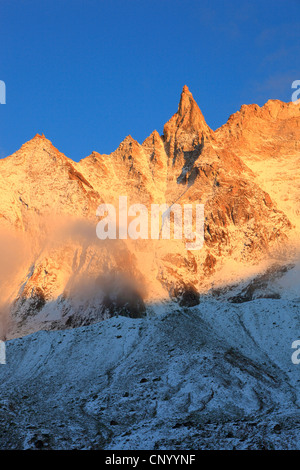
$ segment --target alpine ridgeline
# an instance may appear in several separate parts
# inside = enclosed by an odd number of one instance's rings
[[[184,85],[177,111],[165,125],[162,136],[155,130],[141,145],[129,135],[110,156],[95,152],[77,163],[60,153],[44,135],[37,135],[12,155],[0,161],[1,288],[1,336],[13,337],[40,329],[66,328],[95,322],[117,314],[134,317],[144,316],[151,304],[171,298],[188,307],[199,303],[199,295],[218,290],[271,268],[274,264],[282,266],[297,253],[297,240],[300,228],[299,189],[300,106],[275,100],[268,101],[264,106],[245,105],[215,132],[208,126],[189,89]],[[186,239],[153,240],[133,239],[99,240],[96,235],[96,209],[101,203],[119,205],[119,196],[127,196],[129,204],[143,204],[150,208],[151,204],[204,204],[205,210],[204,246],[199,250],[187,250]]]

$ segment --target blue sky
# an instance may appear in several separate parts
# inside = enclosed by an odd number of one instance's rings
[[[141,143],[155,129],[162,133],[164,123],[176,112],[181,91],[184,84],[188,85],[210,126],[215,129],[224,123],[244,103],[256,103],[261,105],[269,99],[291,100],[291,82],[300,78],[300,0],[206,1],[202,0],[0,0],[0,79],[5,81],[7,89],[7,105],[0,105],[0,158],[9,155],[37,133],[44,133],[58,149],[74,160],[79,160],[95,150],[101,153],[111,153],[129,133]]]

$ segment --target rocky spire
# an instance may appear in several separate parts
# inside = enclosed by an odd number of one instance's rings
[[[170,140],[171,134],[177,133],[179,131],[188,131],[192,133],[204,134],[208,134],[213,133],[207,124],[201,111],[193,97],[186,84],[183,88],[181,95],[177,113],[173,115],[171,119],[165,124],[164,129],[164,134],[167,142]]]

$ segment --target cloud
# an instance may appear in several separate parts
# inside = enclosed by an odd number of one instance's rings
[[[0,340],[4,337],[8,321],[8,317],[11,297],[14,293],[14,288],[25,274],[31,255],[31,244],[26,234],[20,234],[15,232],[11,229],[5,229],[1,228],[0,237],[0,287]]]
[[[255,40],[256,44],[260,46],[265,46],[270,43],[273,43],[278,40],[282,43],[284,41],[289,41],[292,39],[299,39],[300,21],[291,21],[293,22],[280,24],[267,28],[263,28],[257,36]]]
[[[227,38],[234,40],[239,38],[243,33],[243,24],[252,20],[255,16],[255,7],[249,3],[241,5],[239,1],[235,1],[235,5],[225,5],[223,3],[221,8],[217,6],[212,6],[211,2],[205,3],[201,1],[200,14],[200,22],[206,27],[208,26],[212,32],[226,35]]]

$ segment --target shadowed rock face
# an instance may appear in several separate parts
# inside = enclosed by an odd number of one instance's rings
[[[74,307],[74,284],[78,293],[84,293],[84,286],[93,284],[98,277],[113,270],[128,280],[143,303],[165,299],[184,286],[192,286],[195,291],[205,292],[217,281],[220,270],[228,263],[240,264],[244,271],[247,266],[261,261],[280,247],[287,246],[287,239],[297,233],[286,214],[295,215],[288,205],[283,204],[272,186],[262,182],[261,175],[252,161],[272,161],[275,168],[278,154],[283,159],[286,151],[292,152],[291,139],[298,138],[300,107],[272,100],[260,109],[257,105],[245,106],[228,120],[227,124],[215,132],[210,129],[190,91],[184,86],[177,111],[165,125],[162,136],[155,130],[141,145],[131,136],[126,137],[116,150],[108,156],[94,152],[77,164],[58,151],[46,137],[37,135],[11,156],[0,161],[0,223],[2,228],[17,235],[21,241],[26,239],[26,255],[19,264],[18,271],[0,300],[7,305],[13,305],[13,318],[16,325],[22,317],[24,333],[26,330],[26,303],[15,302],[21,298],[33,299],[33,292],[42,292],[45,300],[44,306],[38,301],[35,311],[41,322],[48,318],[48,326],[61,324],[62,317],[69,319],[73,308],[86,318],[106,318],[101,309],[95,313],[103,298],[94,301],[78,300],[80,307]],[[95,214],[99,204],[108,203],[118,207],[119,196],[128,196],[128,204],[141,203],[150,209],[151,204],[205,204],[205,243],[201,250],[187,251],[186,240],[97,240],[95,228],[98,220]],[[110,305],[106,311],[111,315],[116,307],[107,296],[104,301]],[[191,291],[184,301],[187,305],[197,301],[192,298]],[[31,299],[30,316],[35,314]],[[137,315],[136,306],[131,309]],[[127,315],[129,311],[120,308]]]
[[[182,285],[175,288],[174,288],[173,292],[173,296],[178,302],[180,306],[185,307],[192,307],[198,305],[200,302],[200,296],[198,292],[195,287],[191,284],[185,285],[187,284],[182,284]]]

